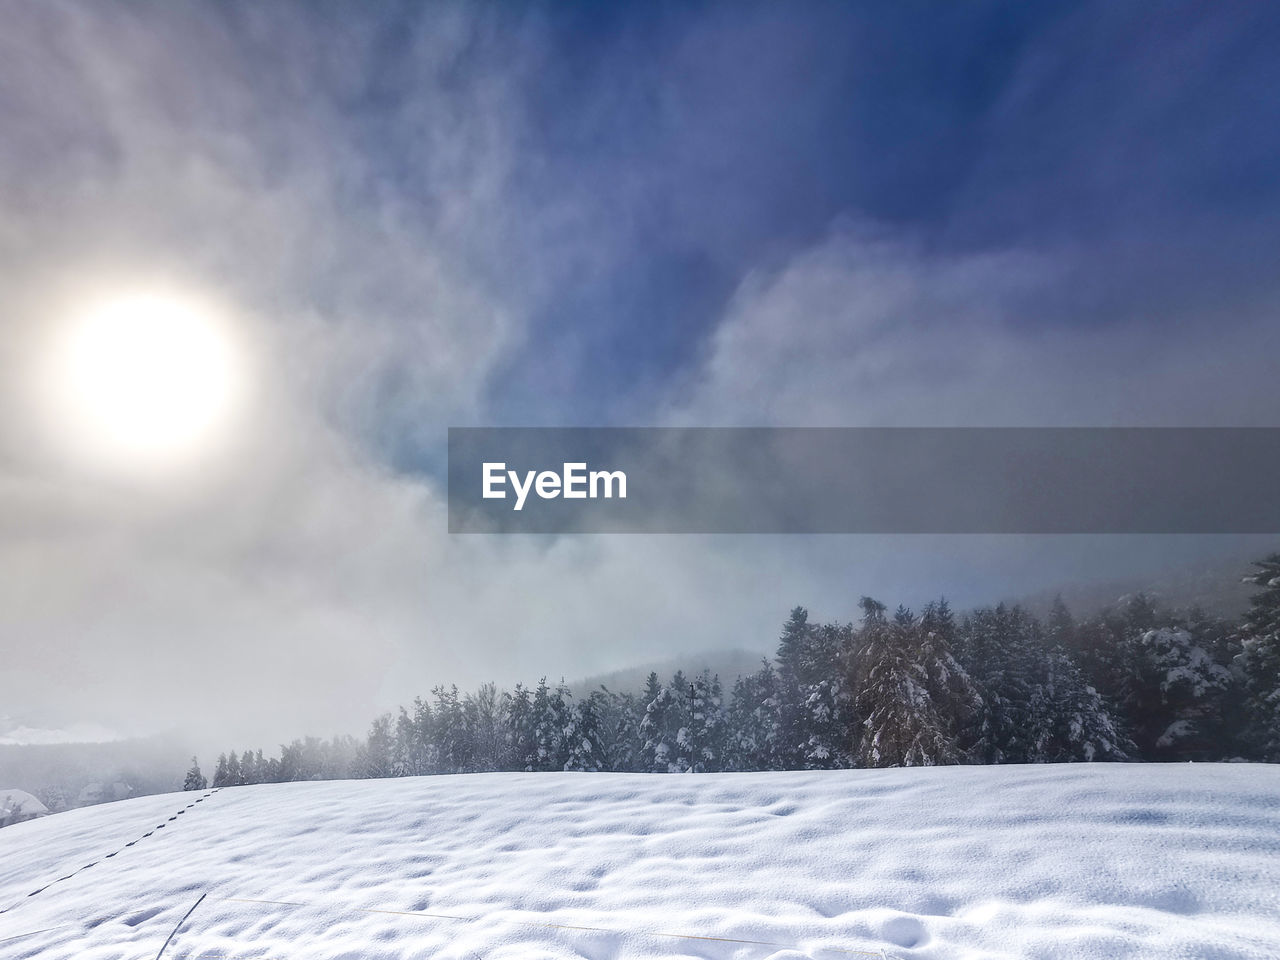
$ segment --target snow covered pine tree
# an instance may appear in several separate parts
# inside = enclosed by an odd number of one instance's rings
[[[1237,658],[1245,688],[1245,702],[1249,726],[1247,736],[1260,757],[1269,761],[1280,761],[1280,553],[1273,553],[1254,565],[1260,569],[1244,578],[1244,582],[1263,588],[1251,598],[1251,608],[1243,619],[1240,633],[1241,651]]]
[[[982,702],[977,691],[939,633],[925,630],[911,612],[900,606],[892,622],[885,615],[885,606],[866,596],[859,602],[865,614],[855,642],[852,683],[857,711],[865,717],[857,754],[860,765],[871,767],[932,765],[962,762],[965,757],[956,740],[967,713]]]
[[[192,756],[192,765],[185,775],[183,786],[183,791],[196,791],[205,790],[208,785],[207,781],[200,769],[198,759]]]

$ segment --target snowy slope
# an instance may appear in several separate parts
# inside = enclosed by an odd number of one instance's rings
[[[141,798],[56,815],[0,830],[0,957],[88,960],[171,960],[309,960],[387,958],[691,957],[790,960],[851,957],[1272,958],[1280,956],[1280,767],[1241,765],[1091,765],[715,775],[503,774],[356,782],[281,784]]]

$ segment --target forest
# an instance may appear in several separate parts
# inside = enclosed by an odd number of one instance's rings
[[[576,698],[564,682],[501,690],[491,683],[464,695],[454,686],[436,686],[429,696],[373,720],[366,737],[299,738],[268,757],[260,749],[224,752],[208,778],[194,757],[183,787],[190,789],[300,780],[371,778],[495,771],[615,771],[665,773],[1086,761],[1280,761],[1280,552],[1258,561],[1245,580],[1257,588],[1246,614],[1235,620],[1209,616],[1196,609],[1160,609],[1141,593],[1092,618],[1077,620],[1059,599],[1043,619],[1016,605],[997,605],[958,615],[941,599],[915,612],[862,597],[858,622],[815,623],[797,606],[783,625],[774,658],[727,686],[711,673],[662,679],[651,672],[643,690],[613,691],[602,687]]]

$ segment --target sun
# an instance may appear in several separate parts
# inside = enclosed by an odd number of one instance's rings
[[[54,377],[62,413],[78,447],[127,466],[183,461],[209,447],[226,425],[237,401],[239,373],[236,352],[227,328],[215,311],[193,299],[151,294],[106,299],[76,316],[67,328],[58,349]]]

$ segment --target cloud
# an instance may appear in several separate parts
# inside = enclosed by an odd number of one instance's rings
[[[9,34],[0,79],[19,94],[0,108],[18,137],[7,141],[0,162],[14,188],[0,195],[10,304],[3,357],[10,415],[1,420],[0,634],[4,637],[0,698],[16,718],[37,717],[48,727],[91,721],[127,734],[167,727],[222,737],[281,737],[360,728],[371,714],[440,683],[582,675],[701,647],[753,645],[755,625],[779,606],[761,588],[771,580],[801,586],[801,569],[768,559],[744,562],[738,544],[647,539],[449,539],[436,480],[397,467],[400,452],[440,443],[446,423],[478,417],[485,383],[560,266],[512,279],[508,228],[529,211],[528,201],[505,192],[522,121],[516,107],[525,47],[487,34],[483,20],[453,14],[409,32],[406,75],[380,79],[376,25],[357,21],[344,31],[315,28],[298,12],[236,11],[236,25],[209,11],[67,6],[25,8]],[[75,305],[114,289],[160,283],[218,298],[242,336],[258,379],[236,441],[182,474],[155,478],[102,475],[64,458],[27,391],[47,334]],[[362,139],[375,134],[403,141],[386,153]],[[412,92],[380,104],[382,82]]]
[[[821,243],[793,255],[780,269],[752,271],[740,286],[713,337],[704,366],[671,398],[675,421],[688,424],[873,426],[1273,426],[1280,417],[1280,400],[1257,389],[1272,375],[1280,335],[1265,291],[1238,313],[1215,312],[1205,316],[1174,308],[1156,320],[1144,315],[1092,321],[1085,304],[1071,322],[1062,322],[1063,305],[1077,300],[1073,289],[1087,282],[1092,264],[1063,249],[1058,256],[1017,249],[975,253],[930,252],[900,233],[842,222]]]
[[[353,106],[378,97],[379,46],[387,30],[377,19],[355,16],[340,29],[313,22],[303,9],[47,5],[15,11],[0,52],[0,121],[13,133],[0,148],[3,273],[10,304],[1,359],[7,415],[0,422],[4,543],[0,550],[4,702],[14,710],[144,729],[158,726],[293,731],[354,726],[368,716],[392,663],[419,645],[445,652],[441,638],[423,639],[433,541],[444,528],[433,486],[385,467],[386,447],[436,435],[451,418],[472,417],[489,370],[519,322],[478,254],[502,226],[502,192],[519,123],[512,113],[520,71],[518,50],[497,43],[480,20],[449,10],[409,31],[412,98],[387,106],[383,123],[407,139],[401,176],[364,141],[368,113]],[[159,284],[218,299],[247,346],[258,381],[234,443],[178,478],[101,476],[62,456],[33,389],[49,333],[93,297]],[[452,660],[441,651],[441,680]]]
[[[366,130],[358,104],[376,97],[379,21],[355,16],[340,29],[310,20],[302,7],[257,10],[180,7],[162,10],[51,5],[19,11],[5,42],[6,126],[15,132],[5,148],[8,285],[26,294],[25,324],[42,325],[52,291],[92,276],[100,285],[152,282],[157,276],[212,290],[241,307],[275,355],[274,377],[295,376],[330,402],[329,413],[365,427],[391,409],[406,419],[433,411],[440,422],[474,405],[493,357],[504,348],[516,320],[481,271],[488,266],[473,250],[503,228],[502,192],[519,126],[513,111],[520,68],[513,50],[486,45],[482,26],[453,11],[412,31],[414,75],[400,79],[414,95],[387,107],[379,127]],[[364,139],[394,129],[408,142],[393,164]]]
[[[750,88],[769,102],[729,98],[769,23],[675,20],[665,57],[631,73],[627,43],[601,49],[599,77],[619,82],[577,100],[547,18],[440,4],[394,21],[379,10],[343,9],[339,23],[306,6],[58,4],[15,6],[0,40],[0,278],[7,294],[0,367],[0,701],[17,722],[46,729],[91,722],[125,733],[166,727],[252,740],[359,729],[371,714],[441,683],[580,676],[699,649],[772,646],[773,625],[798,601],[825,617],[850,617],[861,592],[918,602],[944,587],[961,601],[1043,585],[1058,574],[1098,569],[1097,551],[1078,541],[612,537],[448,537],[437,471],[446,425],[487,421],[497,380],[516,367],[532,371],[513,417],[538,416],[552,377],[572,381],[580,362],[606,387],[642,336],[649,300],[627,313],[616,357],[574,349],[580,326],[614,318],[569,316],[562,351],[544,345],[545,321],[589,281],[605,305],[662,234],[677,264],[711,262],[731,298],[698,300],[697,335],[684,342],[684,316],[666,326],[682,379],[674,384],[662,350],[635,414],[656,423],[1267,423],[1279,412],[1256,388],[1278,346],[1270,315],[1247,303],[1230,321],[1181,313],[1100,329],[1036,321],[1068,303],[1090,264],[1077,252],[1019,247],[942,251],[906,227],[872,227],[841,219],[813,240],[826,188],[802,189],[784,147],[797,138],[825,144],[823,115],[796,110],[782,134],[760,125],[806,90],[810,52],[840,52],[793,33]],[[159,481],[100,475],[62,457],[29,387],[46,337],[77,304],[114,289],[161,283],[218,299],[235,323],[257,377],[236,441],[186,473]],[[583,120],[554,151],[540,121],[575,116],[608,120],[602,132]],[[813,153],[803,174],[843,173],[844,159]],[[570,391],[558,404],[594,416],[602,397]],[[823,103],[842,103],[841,70],[826,65]],[[1141,543],[1128,556],[1169,552]]]

